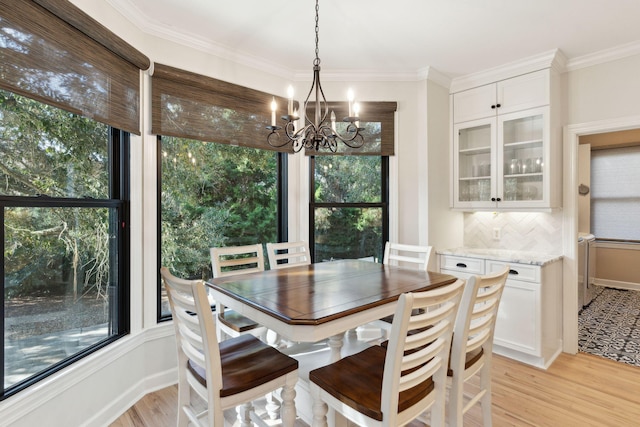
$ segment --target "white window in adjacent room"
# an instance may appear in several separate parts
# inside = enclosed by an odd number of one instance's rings
[[[593,150],[591,154],[591,231],[599,239],[631,240],[640,241],[640,146],[598,150]]]

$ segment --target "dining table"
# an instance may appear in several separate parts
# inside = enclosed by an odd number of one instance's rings
[[[313,343],[328,339],[331,350],[331,361],[339,360],[345,332],[394,314],[397,300],[402,293],[434,289],[454,282],[456,277],[446,274],[359,260],[336,260],[331,261],[212,279],[206,283],[214,300],[263,325],[289,341],[300,343]]]

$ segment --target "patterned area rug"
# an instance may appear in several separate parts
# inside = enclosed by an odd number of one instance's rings
[[[579,313],[579,351],[596,355],[632,365],[640,366],[640,291],[631,291],[608,288],[603,288],[586,308]]]

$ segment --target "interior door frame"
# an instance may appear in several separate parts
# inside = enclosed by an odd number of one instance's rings
[[[640,116],[630,116],[620,118],[566,125],[563,130],[563,139],[564,143],[563,152],[563,179],[564,183],[563,190],[563,308],[563,351],[575,355],[578,351],[578,315],[577,300],[578,296],[577,279],[577,245],[578,223],[578,153],[579,137],[585,135],[627,130],[640,128]]]

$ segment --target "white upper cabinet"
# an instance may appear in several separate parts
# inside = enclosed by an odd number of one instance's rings
[[[555,108],[551,104],[551,69],[546,69],[451,94],[453,105],[452,154],[452,207],[465,210],[547,210],[560,206],[561,177],[559,171],[561,160],[560,129]]]
[[[530,73],[453,94],[453,107],[454,123],[459,123],[514,112],[550,104],[550,80],[548,71],[544,70]]]

